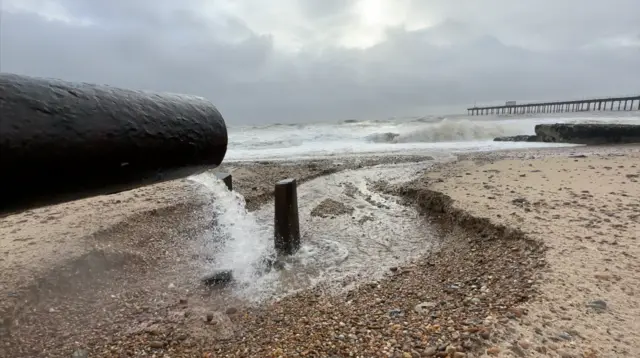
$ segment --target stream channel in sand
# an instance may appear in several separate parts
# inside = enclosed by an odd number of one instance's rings
[[[236,193],[227,191],[223,183],[210,173],[191,178],[204,186],[213,198],[210,209],[212,220],[217,223],[212,230],[203,235],[203,251],[210,254],[211,260],[203,268],[204,272],[215,270],[232,270],[234,277],[233,295],[242,300],[257,302],[280,297],[309,287],[321,287],[331,291],[347,289],[354,284],[378,279],[392,268],[423,254],[433,247],[433,231],[415,209],[401,204],[399,198],[373,191],[371,187],[381,180],[390,184],[403,183],[417,177],[432,165],[432,161],[426,162],[380,165],[374,167],[340,172],[303,183],[297,188],[302,245],[298,252],[285,260],[284,269],[264,273],[259,264],[266,257],[273,255],[273,202],[269,203],[256,212],[246,212],[242,197]]]
[[[298,252],[284,261],[284,268],[264,272],[263,260],[273,254],[273,201],[254,212],[247,211],[242,196],[227,189],[211,172],[192,177],[194,193],[201,202],[194,206],[184,205],[167,209],[164,213],[146,212],[94,233],[75,243],[83,250],[79,253],[60,245],[61,263],[46,268],[33,279],[23,280],[24,289],[8,287],[11,300],[6,300],[0,308],[0,338],[5,339],[5,346],[0,346],[0,356],[20,356],[13,353],[38,348],[37,342],[45,342],[50,351],[66,350],[77,341],[99,340],[110,335],[149,329],[162,316],[167,322],[182,316],[184,326],[193,336],[228,338],[233,335],[232,324],[224,313],[226,309],[269,302],[301,290],[315,287],[328,293],[339,292],[361,283],[374,281],[398,266],[433,249],[435,232],[413,207],[401,205],[399,198],[373,190],[380,181],[390,184],[408,182],[433,166],[434,160],[416,163],[388,164],[336,173],[303,183],[297,188],[302,245]],[[235,282],[225,287],[216,288],[202,287],[201,277],[217,270],[232,270]],[[204,325],[203,317],[211,316],[217,325]],[[37,267],[32,259],[28,264]]]

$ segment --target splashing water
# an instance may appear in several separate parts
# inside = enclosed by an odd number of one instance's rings
[[[339,292],[356,286],[363,282],[380,279],[392,267],[400,265],[431,249],[433,242],[431,231],[416,210],[404,206],[394,197],[371,190],[371,186],[382,180],[390,184],[400,183],[412,179],[431,165],[429,162],[401,165],[387,165],[342,172],[315,179],[298,188],[300,219],[302,234],[301,248],[295,255],[279,259],[280,266],[269,269],[265,262],[269,259],[276,257],[273,242],[273,205],[267,204],[255,212],[248,212],[243,197],[237,193],[228,191],[225,185],[212,174],[202,174],[191,178],[205,187],[212,198],[210,207],[214,222],[213,229],[204,235],[204,251],[214,255],[213,262],[205,267],[207,274],[220,269],[233,271],[234,283],[232,287],[232,295],[247,302],[257,303],[280,298],[299,291],[315,287],[331,292]],[[312,214],[327,199],[336,200],[351,209],[349,214],[331,214],[320,216]]]
[[[209,271],[213,268],[232,271],[236,282],[241,285],[248,284],[255,281],[262,272],[260,265],[265,259],[273,254],[273,246],[271,241],[272,233],[272,228],[258,221],[254,215],[247,211],[244,198],[235,191],[229,191],[223,182],[211,173],[202,173],[190,179],[204,186],[209,192],[213,199],[211,208],[215,223],[213,230],[205,234],[204,241],[204,250],[214,252],[214,267],[206,267]]]

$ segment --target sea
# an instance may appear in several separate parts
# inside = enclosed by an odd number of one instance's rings
[[[228,125],[229,145],[225,161],[297,160],[365,155],[408,155],[453,154],[462,152],[543,147],[568,146],[564,144],[523,142],[493,142],[494,137],[533,134],[535,125],[546,123],[613,123],[640,124],[640,112],[617,112],[587,112],[517,116],[468,116],[464,115],[415,117],[368,120],[355,120],[331,121],[316,123],[281,123],[246,126]]]

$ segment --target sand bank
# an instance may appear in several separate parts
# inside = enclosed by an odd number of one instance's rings
[[[452,199],[454,208],[461,209],[475,218],[487,218],[491,223],[519,230],[529,238],[543,243],[547,248],[546,255],[547,268],[536,274],[535,286],[540,293],[530,302],[519,306],[525,314],[510,321],[506,328],[510,340],[499,344],[504,356],[616,357],[640,357],[640,299],[637,294],[640,281],[638,270],[640,223],[640,151],[637,146],[624,147],[591,147],[515,153],[498,153],[464,158],[456,164],[431,173],[425,177],[429,189],[445,194]]]

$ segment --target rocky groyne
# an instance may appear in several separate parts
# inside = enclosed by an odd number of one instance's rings
[[[563,143],[594,145],[640,143],[640,125],[625,124],[585,123],[581,124],[567,123],[557,123],[555,124],[541,124],[535,126],[535,135],[522,135],[506,137],[497,137],[493,141],[534,142]]]
[[[494,138],[494,141],[499,141],[518,142],[534,142],[539,141],[537,136],[535,135],[517,135],[515,136],[508,136],[498,137]]]

